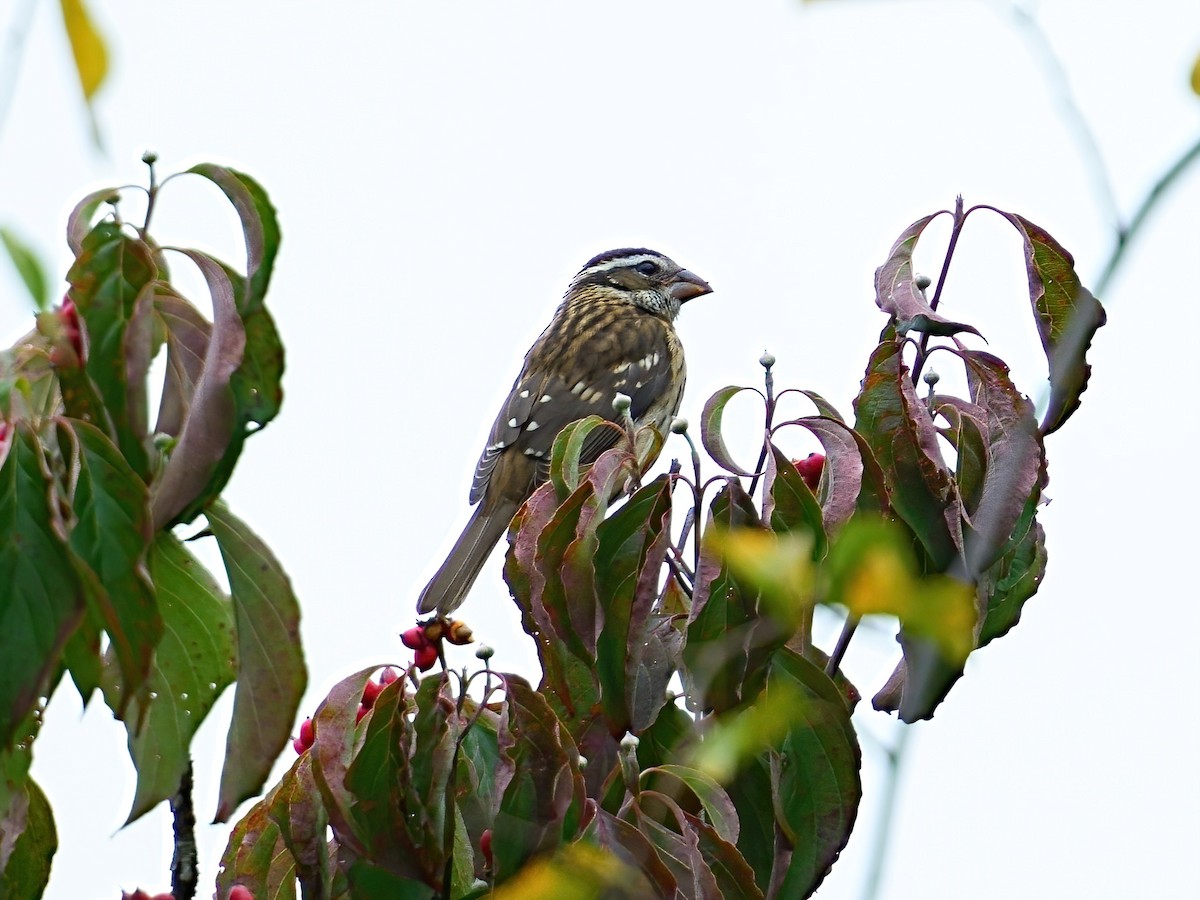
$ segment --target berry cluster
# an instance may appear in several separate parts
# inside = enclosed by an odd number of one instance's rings
[[[373,706],[376,699],[384,688],[399,678],[399,674],[395,668],[388,666],[382,670],[377,681],[369,680],[365,686],[356,716],[356,723],[360,721]],[[301,723],[298,736],[293,740],[293,748],[297,754],[302,754],[312,747],[315,741],[315,724],[310,716]]]
[[[473,635],[471,629],[459,620],[434,618],[423,623],[419,623],[401,634],[401,641],[408,648],[414,651],[414,666],[421,671],[428,671],[441,658],[442,652],[441,643],[443,639],[451,644],[464,645],[473,641]]]

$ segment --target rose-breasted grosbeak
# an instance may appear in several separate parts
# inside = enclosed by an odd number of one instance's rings
[[[686,374],[683,349],[672,324],[684,302],[712,291],[708,283],[661,254],[647,249],[618,249],[592,258],[572,281],[554,317],[526,355],[522,369],[497,417],[475,471],[469,500],[478,505],[445,561],[419,596],[418,610],[445,615],[460,606],[490,553],[525,500],[548,478],[550,450],[556,436],[568,424],[592,414],[617,421],[612,401],[618,392],[631,398],[629,413],[636,425],[651,425],[664,434],[682,399]],[[580,459],[591,463],[617,441],[613,429],[594,429]]]

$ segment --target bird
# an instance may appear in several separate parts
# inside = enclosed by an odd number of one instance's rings
[[[630,398],[628,413],[636,426],[652,425],[663,436],[680,407],[686,379],[684,351],[673,325],[683,303],[713,291],[706,281],[662,254],[645,248],[623,248],[600,253],[588,261],[570,283],[548,326],[525,355],[523,366],[498,413],[475,469],[468,501],[476,507],[449,554],[418,597],[418,612],[446,616],[462,604],[483,566],[521,506],[549,476],[550,451],[557,434],[570,423],[593,414],[615,422],[620,418],[612,403],[618,393]],[[617,442],[616,429],[593,429],[580,459],[589,464]]]

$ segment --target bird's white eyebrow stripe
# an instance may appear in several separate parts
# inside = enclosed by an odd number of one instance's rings
[[[637,254],[633,255],[620,257],[602,262],[589,267],[581,272],[580,277],[588,274],[608,271],[617,267],[631,267],[645,261],[652,261],[658,263],[663,262],[663,257],[656,254]]]

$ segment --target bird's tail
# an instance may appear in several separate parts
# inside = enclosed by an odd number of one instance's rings
[[[496,508],[485,511],[484,507],[488,505],[486,500],[476,507],[470,519],[446,559],[419,596],[417,606],[420,613],[425,614],[435,611],[440,615],[447,615],[461,605],[494,547],[504,534],[518,508],[517,504],[503,499]]]

